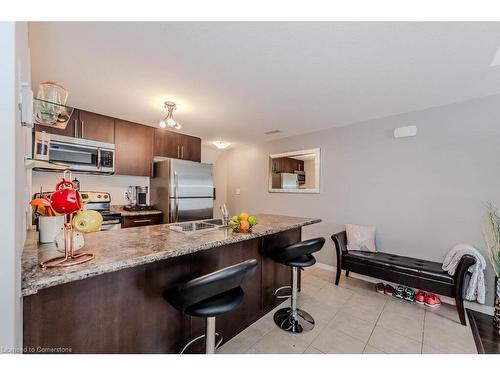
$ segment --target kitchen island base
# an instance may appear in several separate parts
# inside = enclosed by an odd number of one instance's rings
[[[216,331],[221,334],[226,342],[281,303],[273,294],[277,288],[291,283],[291,273],[289,267],[278,264],[267,256],[274,249],[292,244],[301,240],[301,227],[222,246],[207,250],[137,266],[39,290],[36,294],[24,296],[23,333],[24,347],[54,352],[58,348],[64,348],[62,352],[79,353],[178,353],[187,342],[203,333],[206,320],[202,318],[190,317],[176,310],[162,298],[162,291],[173,284],[191,279],[252,258],[257,259],[258,263],[256,271],[243,287],[245,294],[244,301],[236,310],[217,318]],[[204,343],[200,342],[192,351],[203,353]]]

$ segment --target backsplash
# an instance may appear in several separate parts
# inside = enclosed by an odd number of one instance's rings
[[[102,191],[110,193],[113,205],[123,205],[128,204],[125,193],[130,185],[149,186],[149,177],[135,176],[109,175],[99,175],[79,174],[73,173],[73,177],[76,177],[80,182],[81,190],[94,191]],[[32,194],[40,191],[40,187],[44,191],[53,191],[56,184],[62,176],[62,173],[44,172],[33,172],[32,181]]]

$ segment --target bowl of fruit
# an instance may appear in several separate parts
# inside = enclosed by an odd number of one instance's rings
[[[247,233],[251,232],[252,227],[258,223],[256,215],[255,216],[244,212],[237,216],[233,216],[229,221],[229,226],[234,232],[239,233]]]

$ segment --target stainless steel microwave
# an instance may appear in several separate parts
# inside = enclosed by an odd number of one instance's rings
[[[54,166],[64,164],[71,170],[79,172],[110,174],[114,174],[115,156],[115,144],[84,139],[50,134],[49,140],[39,132],[35,132],[33,148],[33,158],[39,160],[44,160],[49,162],[42,168],[34,168],[41,170],[51,170],[51,162]],[[38,144],[40,139],[44,139],[46,144],[42,147]]]

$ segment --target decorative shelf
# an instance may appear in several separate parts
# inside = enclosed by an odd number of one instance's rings
[[[33,98],[34,122],[37,124],[56,128],[61,129],[65,129],[70,118],[73,112],[74,108],[64,105],[57,103],[52,102],[37,98]]]
[[[70,168],[70,166],[65,164],[46,161],[34,159],[25,156],[25,169],[30,169],[40,171],[66,170]]]

